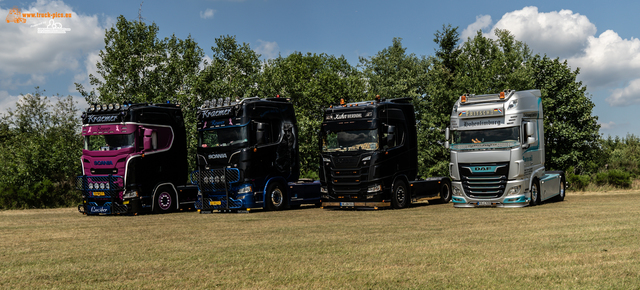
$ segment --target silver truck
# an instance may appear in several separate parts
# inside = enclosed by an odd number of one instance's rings
[[[515,207],[534,206],[552,198],[561,202],[565,196],[565,173],[560,171],[545,171],[545,160],[543,109],[540,90],[515,91],[507,90],[497,94],[479,95],[463,95],[458,99],[453,108],[450,121],[450,128],[446,129],[446,139],[445,146],[451,150],[451,158],[449,169],[452,180],[452,201],[455,207]]]

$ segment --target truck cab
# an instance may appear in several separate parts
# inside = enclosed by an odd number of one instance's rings
[[[197,113],[198,144],[197,153],[198,172],[192,177],[199,187],[199,200],[196,207],[202,212],[236,210],[247,210],[253,208],[264,208],[276,210],[308,203],[318,203],[320,199],[319,182],[299,181],[300,171],[297,124],[293,105],[285,98],[272,98],[262,99],[254,97],[233,101],[228,98],[206,101]]]
[[[564,173],[559,171],[550,172],[545,170],[545,154],[543,112],[540,90],[517,91],[507,90],[497,94],[479,95],[462,95],[453,107],[450,124],[446,131],[447,139],[446,145],[451,151],[450,174],[452,179],[453,195],[452,199],[455,207],[476,207],[481,206],[504,207],[520,207],[538,204],[545,200],[554,198],[562,200],[565,194],[565,180]]]
[[[77,177],[78,189],[82,190],[83,202],[78,211],[88,214],[122,214],[152,211],[159,213],[170,212],[179,209],[181,204],[193,204],[197,192],[193,186],[185,186],[188,177],[186,153],[186,136],[182,114],[178,104],[122,104],[94,105],[90,106],[82,116],[82,133],[84,144],[81,160],[83,175]]]
[[[320,176],[323,194],[323,207],[328,208],[336,207],[347,208],[376,208],[387,207],[402,208],[425,198],[438,199],[442,196],[448,202],[449,191],[447,177],[441,177],[424,180],[417,180],[418,165],[417,154],[417,135],[414,110],[409,97],[382,101],[378,96],[377,100],[337,105],[328,108],[325,112],[321,130],[321,165]]]

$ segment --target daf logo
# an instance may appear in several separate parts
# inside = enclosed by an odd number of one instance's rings
[[[111,161],[100,160],[96,160],[95,162],[94,160],[94,165],[113,165],[113,162]]]
[[[225,153],[221,153],[219,154],[212,154],[208,155],[208,158],[211,159],[216,159],[227,158],[227,154]]]
[[[474,171],[489,171],[493,168],[489,167],[476,167],[475,166]]]

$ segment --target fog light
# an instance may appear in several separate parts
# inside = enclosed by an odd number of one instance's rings
[[[462,193],[460,189],[456,186],[453,186],[453,195],[460,196],[462,195]]]
[[[521,189],[521,185],[517,185],[519,186],[515,186],[511,188],[510,188],[507,194],[508,195],[515,195],[520,193]]]

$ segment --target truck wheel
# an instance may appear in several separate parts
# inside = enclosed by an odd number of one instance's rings
[[[539,181],[536,179],[535,179],[532,185],[531,190],[531,197],[530,201],[529,206],[535,206],[539,204],[540,204],[540,198],[541,200],[540,194],[540,190]]]
[[[452,196],[451,191],[451,187],[449,183],[445,181],[445,182],[442,183],[440,190],[440,199],[438,199],[438,203],[440,203],[445,204],[450,202]]]
[[[391,201],[393,208],[399,209],[404,208],[410,203],[408,202],[410,198],[408,190],[405,182],[401,180],[398,180],[395,184],[393,188],[392,197]]]
[[[157,191],[154,200],[154,213],[169,213],[173,211],[175,207],[175,203],[176,201],[175,197],[175,193],[172,187],[168,186],[161,186]]]
[[[283,191],[281,186],[277,183],[271,183],[267,189],[267,194],[266,199],[267,205],[267,209],[272,210],[281,210],[285,208],[286,193]]]
[[[565,189],[566,189],[565,178],[564,174],[561,175],[561,180],[559,188],[559,194],[556,198],[556,201],[559,202],[564,200],[566,192]]]

